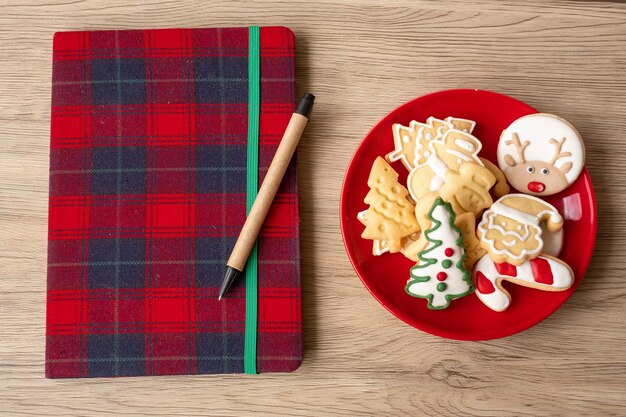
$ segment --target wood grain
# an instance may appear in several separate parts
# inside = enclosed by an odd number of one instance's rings
[[[528,2],[373,0],[244,2],[152,0],[148,1],[0,0],[0,415],[279,415],[283,416],[428,415],[586,415],[593,416],[626,415],[626,266],[621,245],[626,245],[626,180],[626,5],[615,2]],[[305,353],[303,367],[289,375],[172,377],[83,380],[44,380],[45,278],[51,54],[52,33],[63,30],[228,26],[250,24],[290,26],[297,35],[298,92],[311,91],[317,96],[315,112],[299,149],[301,187]],[[344,251],[339,230],[338,203],[343,173],[359,141],[378,120],[398,105],[427,92],[459,87],[488,89],[505,93],[566,118],[579,128],[587,143],[588,162],[598,198],[599,224],[597,248],[587,277],[565,306],[539,326],[503,340],[475,343],[444,340],[419,332],[391,316],[367,292],[353,272]]]

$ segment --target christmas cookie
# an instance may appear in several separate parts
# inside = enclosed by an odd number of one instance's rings
[[[486,306],[495,311],[500,312],[506,310],[511,302],[511,296],[502,286],[502,281],[509,281],[516,284],[545,291],[564,291],[571,287],[574,281],[574,276],[572,270],[567,264],[560,260],[546,255],[542,255],[531,260],[527,260],[518,266],[507,263],[494,263],[487,254],[479,260],[473,271],[473,280],[476,285],[476,293],[478,297]]]
[[[366,239],[386,240],[391,253],[399,252],[402,248],[402,239],[407,236],[420,230],[414,212],[414,206],[408,199],[408,190],[398,182],[398,174],[383,158],[378,157],[373,164],[368,181],[369,191],[365,198],[364,202],[370,206],[364,213],[359,215],[360,221],[367,226],[361,236]]]
[[[416,244],[420,239],[420,232],[415,233],[411,234],[402,239],[402,249],[399,251],[409,258],[408,254],[415,250],[416,254],[420,250]],[[390,251],[389,244],[388,240],[372,239],[372,254],[375,256],[379,256]],[[357,217],[360,222],[365,226],[367,226],[367,223],[365,215],[367,210],[358,213]]]
[[[481,245],[476,233],[476,217],[470,212],[456,216],[455,224],[460,231],[463,237],[463,245],[465,249],[466,255],[464,262],[464,265],[468,271],[471,271],[476,261],[486,254],[486,250]]]
[[[487,253],[481,245],[476,235],[476,219],[472,213],[464,213],[455,217],[455,225],[460,231],[463,238],[463,244],[466,254],[464,265],[467,270],[471,270],[475,262]],[[401,251],[404,256],[415,262],[419,262],[419,254],[429,244],[424,234],[418,234],[410,235],[406,240]],[[423,230],[431,226],[430,221],[425,225],[421,225]]]
[[[379,256],[389,251],[388,241],[384,240],[374,239],[372,241],[372,255]],[[367,226],[366,214],[367,210],[357,213],[357,219],[365,226]]]
[[[429,117],[424,124],[414,120],[407,126],[397,123],[392,126],[395,149],[386,156],[387,161],[392,162],[400,161],[405,167],[409,171],[420,165],[424,164],[430,153],[429,144],[431,141],[440,139],[446,130],[455,129],[470,133],[475,126],[475,122],[467,119],[461,119],[450,116],[443,120],[433,117]]]
[[[473,130],[477,122],[467,119],[457,118],[450,116],[446,118],[445,117],[445,121],[451,124],[453,129],[468,133],[472,133]]]
[[[469,162],[482,166],[482,162],[477,155],[480,150],[482,145],[478,139],[468,133],[453,129],[445,132],[442,139],[429,142],[429,151],[428,156],[423,165],[419,165],[414,169],[410,173],[407,180],[407,185],[413,199],[417,201],[425,195],[431,192],[438,191],[445,182],[445,176],[448,171],[458,171],[462,163]]]
[[[484,167],[488,169],[491,173],[495,177],[496,181],[492,189],[493,194],[498,198],[509,193],[510,189],[505,176],[503,172],[496,165],[490,161],[484,158],[480,157],[481,162],[483,163]]]
[[[464,268],[465,251],[461,232],[455,225],[455,216],[451,206],[439,198],[434,203],[428,215],[431,222],[431,227],[423,233],[428,243],[427,247],[419,253],[419,263],[410,270],[411,277],[408,281],[405,288],[406,292],[413,297],[424,298],[428,300],[427,308],[436,310],[448,308],[452,300],[462,297],[471,293],[474,288],[468,271]]]
[[[470,212],[477,216],[486,208],[488,208],[493,202],[489,191],[495,183],[496,179],[487,168],[472,162],[463,162],[457,171],[448,171],[445,176],[445,182],[439,190],[439,195],[445,200],[451,203],[456,213],[460,214],[466,212]]]
[[[420,130],[423,124],[415,121],[411,121],[408,127],[398,123],[393,124],[392,129],[395,148],[394,150],[386,155],[386,160],[390,162],[400,161],[405,167],[409,171],[414,168],[415,152],[417,146],[424,146],[420,141],[421,137]]]
[[[539,196],[545,196],[555,194],[563,190],[575,181],[583,169],[585,156],[584,144],[580,135],[570,123],[554,115],[543,113],[538,113],[521,117],[515,121],[503,131],[498,144],[497,155],[499,166],[512,186],[521,192]]]
[[[500,198],[484,213],[477,232],[482,246],[486,249],[491,260],[497,263],[507,262],[519,266],[528,260],[538,257],[543,249],[542,230],[539,223],[544,222],[547,229],[552,233],[562,229],[563,225],[563,219],[554,206],[536,197],[523,194],[510,194]]]

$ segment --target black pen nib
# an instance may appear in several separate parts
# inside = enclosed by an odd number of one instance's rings
[[[218,300],[221,300],[228,291],[232,285],[237,279],[242,272],[230,266],[227,266],[220,290]]]

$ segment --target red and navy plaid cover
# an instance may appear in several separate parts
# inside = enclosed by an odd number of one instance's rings
[[[245,313],[245,280],[241,280],[220,303],[217,298],[225,264],[245,219],[248,74],[248,28],[74,32],[58,33],[54,36],[50,174],[46,375],[51,378],[178,374],[243,373]],[[302,351],[299,252],[299,220],[296,169],[291,165],[258,240],[259,268],[257,368],[259,372],[292,371],[299,365]],[[261,65],[261,103],[259,149],[259,183],[261,182],[294,108],[294,34],[287,28],[265,27],[260,31]]]

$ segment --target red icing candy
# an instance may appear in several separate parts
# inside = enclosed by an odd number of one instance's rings
[[[517,275],[517,270],[516,266],[508,263],[494,263],[495,266],[499,274],[512,277],[516,277]]]
[[[554,280],[551,268],[549,264],[548,260],[541,258],[536,258],[530,261],[533,275],[535,282],[543,284],[552,285]]]
[[[443,272],[439,272],[436,277],[438,281],[444,281],[447,277],[447,273],[442,271]]]
[[[454,254],[454,250],[451,248],[446,248],[444,252],[445,254],[445,256],[450,257]]]
[[[489,294],[494,292],[495,290],[493,283],[488,279],[485,276],[482,272],[478,271],[476,274],[477,279],[476,286],[478,291],[483,294]]]

